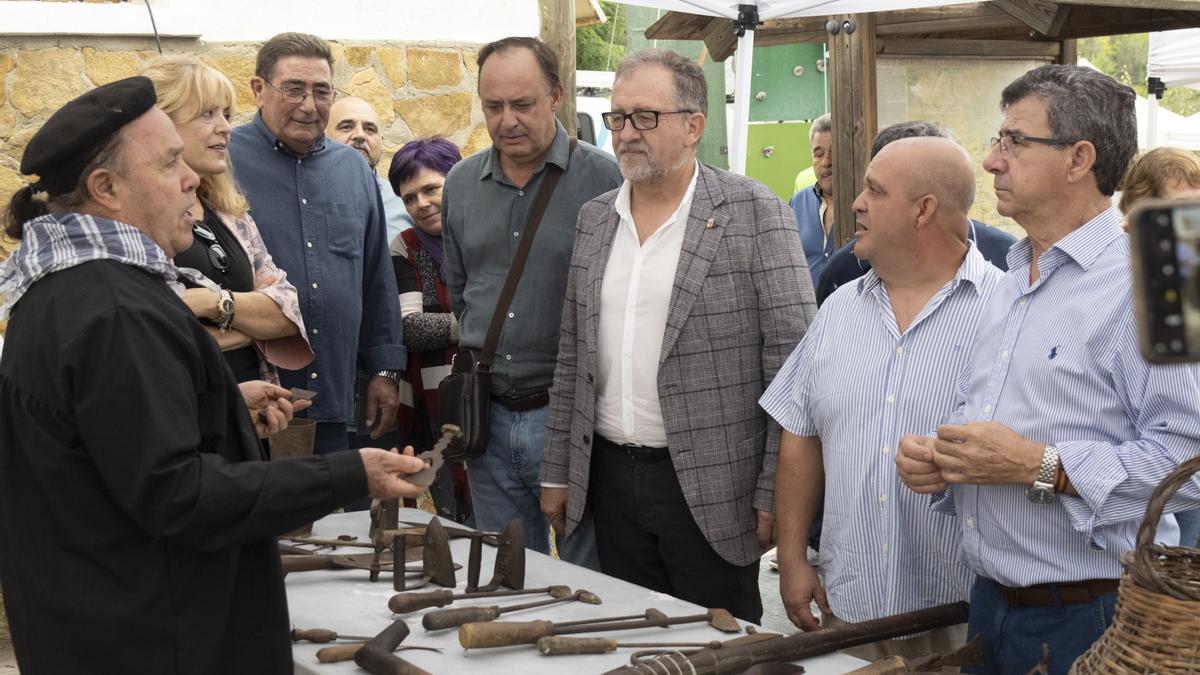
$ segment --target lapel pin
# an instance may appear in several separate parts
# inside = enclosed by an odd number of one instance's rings
[[[711,217],[707,220],[706,225],[706,229],[713,229],[715,226],[715,219]]]

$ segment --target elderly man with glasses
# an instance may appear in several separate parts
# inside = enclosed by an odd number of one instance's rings
[[[962,559],[976,576],[971,595],[968,640],[981,636],[986,657],[981,673],[1025,673],[1035,666],[1048,646],[1049,673],[1061,673],[1100,636],[1114,615],[1122,554],[1131,549],[1152,491],[1168,473],[1200,450],[1200,373],[1194,366],[1149,366],[1139,353],[1133,305],[1129,242],[1110,199],[1137,148],[1133,90],[1090,68],[1054,64],[1032,70],[1011,83],[1002,93],[1003,122],[983,166],[993,174],[999,214],[1013,218],[1029,234],[1008,253],[1009,270],[983,309],[973,352],[959,381],[958,403],[949,421],[928,436],[929,429],[909,429],[895,458],[902,478],[916,492],[933,494],[933,509],[956,514],[962,534]],[[1194,505],[1199,492],[1192,483],[1167,505],[1167,514]],[[1157,540],[1175,544],[1179,530],[1169,514],[1159,524]]]
[[[775,462],[781,431],[756,402],[804,333],[816,309],[796,223],[787,207],[761,183],[697,163],[695,151],[706,126],[707,86],[700,65],[671,51],[645,50],[626,57],[617,70],[611,98],[612,111],[604,115],[624,181],[621,187],[587,203],[580,212],[567,287],[542,470],[542,507],[557,529],[576,530],[590,505],[602,572],[707,607],[727,609],[742,619],[758,623],[763,611],[758,585],[759,557],[772,541]]]
[[[320,392],[307,416],[317,422],[315,452],[324,454],[348,448],[347,423],[353,419],[356,360],[372,375],[367,386],[366,423],[375,439],[395,426],[399,374],[406,364],[396,286],[385,235],[385,215],[375,177],[355,149],[326,140],[325,129],[335,94],[332,81],[332,55],[328,44],[318,36],[285,32],[268,40],[257,54],[256,75],[250,80],[259,110],[252,122],[233,130],[229,150],[237,178],[245,192],[268,250],[296,287],[314,359],[304,371],[279,371],[283,385],[309,388]]]

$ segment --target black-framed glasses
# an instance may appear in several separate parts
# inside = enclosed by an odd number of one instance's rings
[[[624,128],[626,120],[630,120],[635,129],[641,131],[654,130],[659,124],[659,119],[662,115],[679,114],[691,114],[695,111],[686,110],[672,111],[655,111],[647,110],[628,113],[608,112],[601,114],[603,124],[608,130],[616,132],[620,131]]]
[[[993,150],[999,146],[1001,154],[1008,154],[1012,152],[1017,152],[1031,143],[1036,143],[1051,146],[1064,146],[1071,145],[1077,141],[1064,139],[1028,136],[1014,133],[1002,134],[998,137],[992,137],[989,144]]]
[[[279,87],[262,77],[263,82],[280,93],[286,102],[290,104],[302,104],[307,97],[311,96],[315,104],[322,105],[330,105],[336,98],[336,91],[330,88],[316,87],[310,90],[302,86],[294,85]]]
[[[198,222],[193,224],[193,233],[198,237],[207,245],[207,251],[209,260],[213,267],[223,273],[228,272],[229,268],[229,259],[226,252],[219,242],[214,233],[202,224]]]

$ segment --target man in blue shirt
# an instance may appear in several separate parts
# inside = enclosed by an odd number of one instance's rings
[[[798,191],[789,202],[795,214],[805,255],[814,286],[817,285],[828,258],[833,254],[836,247],[836,238],[832,228],[834,224],[832,138],[831,116],[827,113],[814,120],[809,133],[816,184]]]
[[[855,255],[855,241],[852,240],[828,258],[815,289],[818,305],[822,304],[838,287],[862,276],[871,269],[871,262]],[[1007,270],[1006,256],[1009,249],[1016,240],[1012,235],[970,218],[968,226],[968,238],[975,243],[980,252],[987,261],[1003,271]],[[871,158],[875,157],[885,145],[901,138],[918,137],[939,137],[953,139],[952,135],[946,128],[935,122],[919,120],[895,123],[877,133],[873,143]]]
[[[875,157],[866,171],[865,188],[854,202],[858,245],[875,266],[861,279],[834,294],[762,398],[762,407],[784,427],[777,470],[776,508],[781,594],[790,620],[806,631],[819,627],[809,608],[815,598],[827,624],[841,620],[859,622],[966,599],[973,576],[958,560],[959,536],[956,520],[929,510],[927,500],[901,486],[891,458],[902,434],[913,428],[933,428],[953,410],[955,381],[966,363],[982,307],[1002,276],[967,238],[967,213],[974,199],[975,185],[970,156],[952,140],[941,138],[908,138],[891,144]],[[892,655],[912,657],[960,648],[966,631],[961,626],[939,629],[912,639],[884,641],[849,651],[869,661]],[[823,501],[826,521],[820,548],[822,581],[805,555],[810,524]]]
[[[1173,470],[1200,450],[1200,370],[1193,366],[1149,366],[1140,354],[1133,306],[1129,242],[1110,199],[1137,148],[1133,90],[1090,68],[1048,64],[1022,75],[1002,92],[1003,121],[983,166],[994,175],[999,212],[1016,220],[1029,235],[1009,251],[1009,269],[983,310],[975,346],[961,378],[956,413],[930,437],[928,428],[914,428],[902,440],[896,461],[902,479],[917,492],[933,494],[933,508],[958,515],[964,563],[977,575],[971,593],[968,638],[981,637],[985,653],[983,673],[1025,673],[1038,663],[1047,644],[1049,673],[1063,673],[1102,633],[1114,614],[1122,553],[1130,550],[1153,489]],[[1167,514],[1195,505],[1199,492],[1193,480],[1166,507]],[[1174,544],[1179,534],[1172,515],[1159,522],[1157,541]]]
[[[245,192],[268,250],[296,287],[315,360],[303,371],[280,371],[283,386],[301,386],[320,392],[307,416],[317,422],[316,453],[323,454],[347,448],[346,424],[352,419],[356,357],[373,376],[368,384],[366,421],[375,438],[394,427],[398,396],[397,381],[406,361],[395,281],[385,236],[384,212],[374,174],[354,149],[327,140],[324,131],[335,93],[332,82],[332,57],[328,44],[318,36],[287,32],[269,39],[258,52],[255,76],[251,82],[259,110],[252,122],[233,130],[229,150],[238,180]]]

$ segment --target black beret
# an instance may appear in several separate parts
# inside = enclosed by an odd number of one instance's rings
[[[75,188],[82,171],[108,139],[122,127],[139,117],[156,103],[156,94],[152,81],[145,77],[137,76],[124,79],[95,88],[69,102],[53,114],[27,144],[20,167],[21,174],[38,174],[39,180],[34,186],[35,190],[45,190],[52,196],[68,193]]]

